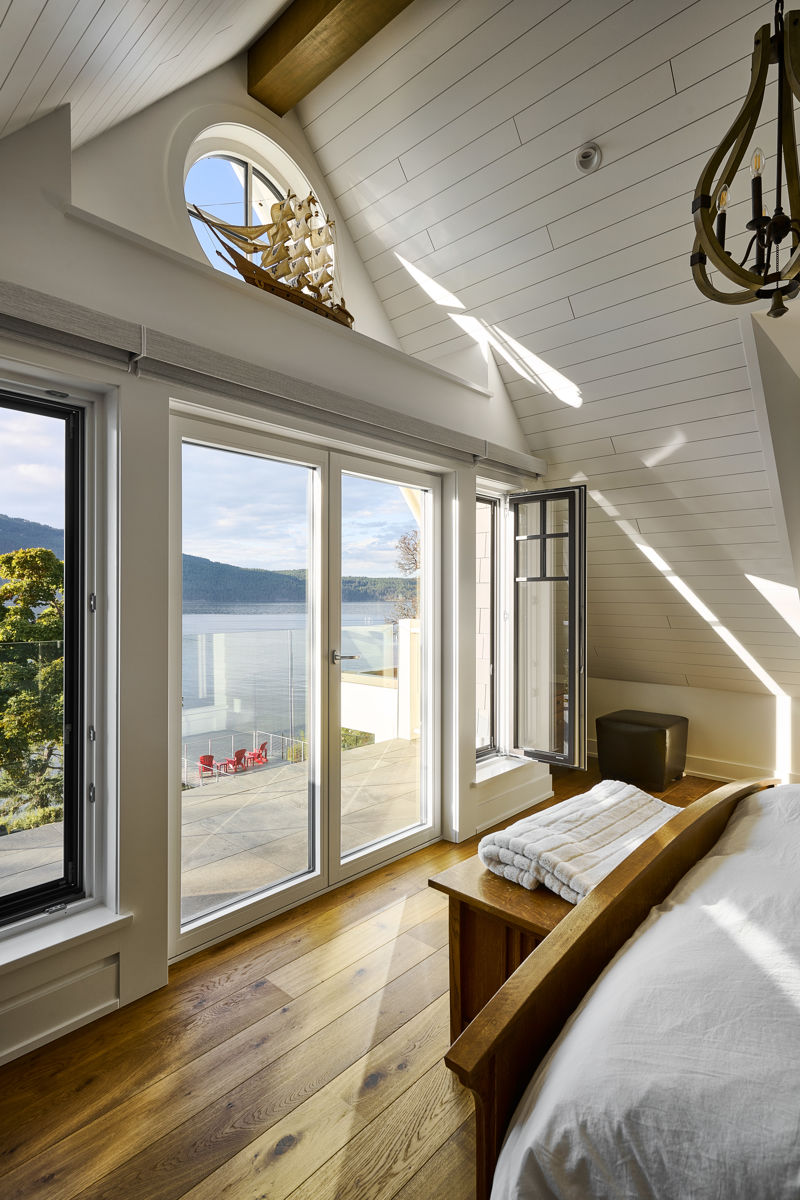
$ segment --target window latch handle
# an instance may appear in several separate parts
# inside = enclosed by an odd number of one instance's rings
[[[357,660],[361,658],[361,656],[357,654],[342,654],[337,650],[332,650],[331,653],[332,662],[335,664],[344,660]]]

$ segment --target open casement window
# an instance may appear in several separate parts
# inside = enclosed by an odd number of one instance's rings
[[[510,496],[509,501],[513,522],[514,696],[513,740],[520,753],[538,760],[582,768],[586,766],[585,585],[586,488],[580,486]]]

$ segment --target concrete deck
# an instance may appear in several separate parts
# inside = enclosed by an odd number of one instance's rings
[[[251,768],[235,775],[226,775],[182,792],[182,919],[186,921],[246,895],[302,874],[309,869],[309,763]],[[418,743],[397,739],[342,752],[342,847],[345,854],[419,822],[419,768]],[[62,858],[62,824],[56,823],[0,837],[0,896],[59,877]]]
[[[209,782],[183,792],[182,839],[182,917],[185,921],[244,895],[302,874],[309,869],[309,764],[301,763],[253,768]],[[419,772],[418,743],[396,739],[343,752],[342,764],[342,846],[344,854],[419,822]]]

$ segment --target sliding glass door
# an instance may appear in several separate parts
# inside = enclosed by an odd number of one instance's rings
[[[177,951],[267,914],[437,836],[439,807],[435,800],[435,590],[433,577],[436,479],[401,471],[206,423],[181,420],[173,462],[178,485],[180,571],[175,580],[180,599],[173,669],[180,678],[180,806],[172,827],[181,855],[175,854]]]

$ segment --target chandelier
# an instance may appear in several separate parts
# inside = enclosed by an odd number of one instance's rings
[[[740,111],[719,147],[714,151],[698,181],[692,206],[696,236],[690,261],[695,282],[703,295],[726,304],[744,304],[760,299],[772,299],[768,315],[778,317],[789,311],[784,302],[800,293],[800,181],[792,99],[800,96],[800,11],[789,12],[784,24],[783,0],[776,0],[774,18],[775,32],[771,37],[769,24],[762,26],[755,35],[749,90]],[[767,157],[759,146],[754,149],[750,164],[751,186],[751,218],[745,227],[750,236],[743,256],[739,262],[725,247],[727,217],[733,181],[752,139],[760,116],[770,64],[777,64],[777,142],[775,158],[775,207],[770,217],[763,198],[762,177]],[[739,288],[733,291],[720,291],[709,274],[708,263]],[[784,213],[782,205],[784,188],[787,196],[789,214]]]

